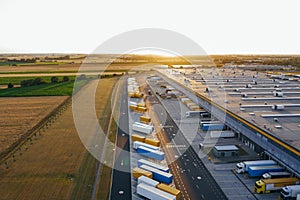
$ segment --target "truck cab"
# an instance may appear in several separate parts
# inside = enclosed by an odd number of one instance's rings
[[[256,180],[255,187],[255,192],[259,194],[262,193],[264,193],[266,190],[266,184],[261,180],[257,181]]]
[[[236,172],[240,174],[241,173],[245,173],[245,166],[243,162],[239,162],[241,163],[237,163],[236,166]]]
[[[280,193],[280,199],[282,200],[289,199],[287,198],[292,197],[292,191],[287,187],[283,187],[281,192]]]

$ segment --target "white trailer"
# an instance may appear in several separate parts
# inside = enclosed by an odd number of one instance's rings
[[[136,124],[133,124],[132,126],[132,130],[135,131],[146,134],[150,134],[152,132],[153,128],[149,127]]]
[[[263,174],[262,177],[264,179],[280,178],[284,178],[289,177],[292,175],[288,172],[284,171],[280,172],[268,172]]]
[[[210,137],[213,138],[230,138],[235,137],[235,133],[232,131],[211,131],[210,133]]]
[[[207,113],[207,111],[203,110],[199,111],[187,111],[186,113],[186,117],[201,117],[201,114]]]
[[[170,194],[161,190],[143,183],[137,185],[137,194],[138,194],[149,199],[154,200],[176,200],[176,196]]]
[[[272,160],[258,160],[256,161],[247,161],[241,162],[236,164],[236,172],[239,173],[243,173],[247,172],[250,166],[261,166],[276,165],[276,162]]]
[[[293,185],[291,186],[287,186],[283,187],[280,193],[280,196],[281,200],[294,199],[296,199],[298,194],[300,194],[300,185]]]
[[[134,141],[133,144],[133,148],[136,149],[137,149],[141,146],[154,150],[160,150],[160,148],[156,146],[148,144],[138,141]]]
[[[191,99],[185,97],[183,98],[181,98],[181,102],[183,102]]]
[[[134,124],[146,127],[154,129],[153,128],[153,127],[154,126],[150,125],[144,123],[138,122],[134,122]]]
[[[138,184],[144,183],[150,186],[155,187],[159,184],[159,182],[145,176],[140,176],[137,181],[138,181]]]
[[[137,106],[137,103],[132,101],[129,101],[129,105],[136,106]]]

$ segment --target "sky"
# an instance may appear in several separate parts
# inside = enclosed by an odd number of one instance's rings
[[[184,35],[198,44],[209,54],[300,54],[299,0],[204,0],[118,0],[9,0],[0,0],[0,17],[1,21],[0,40],[0,53],[91,53],[100,45],[114,36],[131,30],[143,28],[157,28],[171,30]],[[109,53],[119,53],[117,52],[105,52]]]

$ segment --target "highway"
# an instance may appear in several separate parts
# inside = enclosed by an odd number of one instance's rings
[[[153,110],[160,122],[164,127],[164,134],[159,135],[161,136],[162,143],[166,143],[169,147],[164,147],[167,151],[168,157],[174,158],[175,155],[179,157],[172,163],[169,166],[174,176],[176,187],[182,191],[182,199],[227,199],[225,195],[207,169],[204,165],[201,160],[185,138],[182,133],[178,128],[176,124],[167,112],[162,112],[161,107],[155,106],[154,105]],[[157,101],[153,99],[158,97],[152,97],[151,96],[151,101]],[[185,148],[178,148],[183,147]]]
[[[131,176],[130,169],[131,171],[130,162],[130,150],[129,137],[128,132],[129,134],[128,118],[127,85],[123,84],[120,107],[120,116],[118,125],[116,143],[115,154],[115,158],[113,167],[110,197],[111,200],[129,200],[132,198],[131,187]]]

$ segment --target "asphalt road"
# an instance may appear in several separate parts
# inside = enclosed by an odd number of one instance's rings
[[[224,193],[214,179],[201,160],[178,128],[176,124],[167,112],[163,112],[158,107],[154,107],[156,113],[160,121],[164,127],[164,138],[166,142],[174,145],[173,150],[168,152],[177,152],[181,156],[172,163],[173,168],[178,169],[180,178],[185,189],[188,194],[188,198],[193,199],[201,200],[202,199],[227,199]],[[176,148],[183,146],[187,148]]]
[[[117,130],[116,147],[114,166],[112,178],[112,181],[110,197],[111,200],[130,200],[132,196],[131,193],[131,187],[130,158],[130,154],[127,152],[130,152],[129,135],[128,136],[129,131],[128,122],[128,111],[127,88],[125,83],[122,90],[122,98],[120,108],[120,112],[119,125]]]

